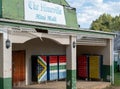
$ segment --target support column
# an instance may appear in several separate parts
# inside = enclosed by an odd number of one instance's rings
[[[109,43],[110,47],[109,45],[110,49],[109,47],[110,51],[110,72],[111,80],[110,80],[112,85],[113,83],[114,85],[114,39],[110,39]]]
[[[10,48],[7,49],[6,46],[6,42],[5,44],[7,37],[7,33],[0,33],[0,89],[12,89],[12,76],[11,78],[12,74],[12,64],[11,59],[12,61],[12,57],[11,54],[12,56],[11,51],[12,53],[11,49],[11,45]]]
[[[76,36],[70,36],[70,45],[67,46],[67,51],[66,49],[67,53],[66,52],[67,55],[67,78],[66,85],[66,89],[76,89]]]

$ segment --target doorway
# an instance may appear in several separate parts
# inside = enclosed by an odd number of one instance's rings
[[[13,51],[12,54],[12,85],[15,86],[25,85],[25,51],[23,50],[21,51]]]

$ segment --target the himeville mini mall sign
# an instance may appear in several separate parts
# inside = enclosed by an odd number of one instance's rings
[[[40,0],[24,0],[24,5],[25,17],[24,15],[25,20],[32,21],[43,22],[48,23],[52,23],[57,24],[66,25],[65,17],[64,12],[63,6],[62,6],[55,4],[47,2]]]

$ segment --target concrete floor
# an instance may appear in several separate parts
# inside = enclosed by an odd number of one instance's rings
[[[14,87],[13,89],[66,89],[66,82],[64,81],[53,81],[55,82],[50,82],[39,84],[37,84],[25,86]],[[77,81],[77,89],[103,89],[111,85],[110,84],[109,82],[103,82],[93,81],[95,82],[91,81]]]

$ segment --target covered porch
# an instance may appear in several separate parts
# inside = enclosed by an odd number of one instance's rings
[[[0,82],[2,89],[12,89],[13,86],[20,85],[27,85],[34,84],[31,79],[32,75],[31,74],[31,55],[66,55],[67,60],[66,67],[66,72],[67,72],[65,85],[66,89],[75,89],[79,86],[77,85],[76,87],[76,79],[77,81],[76,73],[76,60],[78,55],[83,53],[83,51],[88,49],[90,46],[90,50],[86,51],[90,53],[91,48],[96,45],[99,46],[104,46],[101,51],[101,47],[98,49],[93,49],[96,50],[92,52],[92,53],[101,52],[105,57],[105,59],[104,64],[109,65],[109,69],[112,71],[109,73],[108,72],[108,77],[106,74],[105,78],[110,80],[109,81],[112,83],[114,83],[114,76],[113,59],[112,61],[113,55],[112,56],[113,46],[113,42],[114,34],[110,33],[106,33],[90,31],[76,30],[72,32],[73,31],[68,31],[64,32],[60,31],[51,31],[51,30],[39,32],[32,28],[20,28],[8,27],[10,28],[3,27],[2,29],[1,27],[0,43],[2,44],[0,49],[2,53],[0,56],[2,60],[0,60],[3,65],[0,65],[2,67],[0,67],[3,73],[0,74],[2,84]],[[24,61],[24,68],[22,72],[25,73],[21,76],[23,76],[22,83],[21,80],[17,81],[19,82],[14,84],[12,72],[16,69],[14,69],[13,64],[14,64],[12,58],[13,60],[12,52],[18,51],[22,51],[21,50],[25,52],[24,55],[25,60]],[[99,39],[106,40],[106,42],[95,44],[93,46],[93,44],[90,39],[81,43],[84,39],[85,38],[89,38],[89,37],[93,39]],[[9,48],[6,48],[6,40],[9,39],[11,43]],[[87,41],[87,46],[86,44]],[[80,48],[82,47],[83,49]]]

